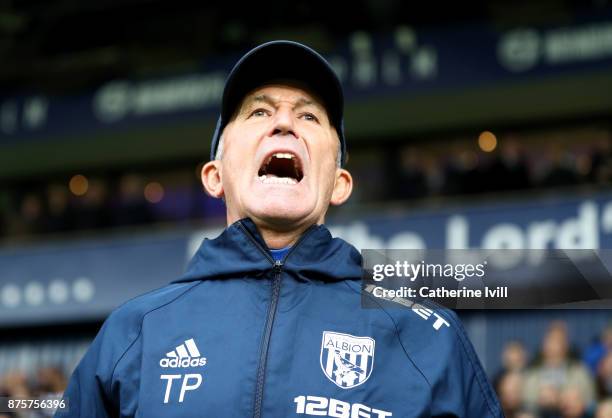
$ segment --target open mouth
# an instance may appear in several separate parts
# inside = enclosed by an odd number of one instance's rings
[[[302,167],[296,155],[288,152],[277,152],[269,156],[263,163],[258,172],[259,179],[265,184],[296,184],[300,182],[304,176]]]

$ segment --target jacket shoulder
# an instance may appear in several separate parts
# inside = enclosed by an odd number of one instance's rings
[[[131,349],[132,353],[141,334],[143,320],[148,313],[168,305],[199,284],[201,282],[183,283],[171,284],[128,300],[113,311],[106,320],[89,350],[98,353],[97,357],[106,359],[103,363],[107,369],[102,375],[106,375],[109,385],[121,360],[127,358],[127,354]]]
[[[123,329],[126,331],[137,330],[140,326],[144,317],[149,313],[153,311],[161,308],[171,303],[201,283],[199,280],[194,282],[178,283],[173,283],[132,298],[113,310],[107,319],[105,325]]]
[[[122,304],[111,313],[105,322],[99,336],[104,339],[102,346],[110,353],[115,368],[111,371],[111,380],[114,374],[114,370],[140,337],[143,320],[147,314],[170,304],[202,282],[196,281],[187,283],[173,283],[133,298]]]

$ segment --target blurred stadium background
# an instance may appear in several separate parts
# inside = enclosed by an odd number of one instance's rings
[[[240,54],[262,41],[283,38],[306,42],[330,59],[345,85],[349,168],[354,174],[357,189],[347,206],[330,211],[328,222],[336,233],[360,248],[612,248],[612,4],[609,0],[489,1],[442,3],[360,0],[346,4],[317,0],[286,2],[204,4],[164,0],[24,1],[0,0],[0,393],[13,396],[59,392],[108,313],[125,300],[177,278],[204,236],[215,236],[224,225],[224,204],[205,195],[199,182],[199,166],[206,161],[224,77]],[[612,417],[612,342],[611,311],[461,312],[461,316],[509,417]]]

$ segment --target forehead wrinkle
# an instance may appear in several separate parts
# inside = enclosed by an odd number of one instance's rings
[[[249,106],[248,105],[254,102],[261,102],[269,104],[275,106],[280,100],[279,99],[264,93],[262,94],[257,94],[248,98],[245,101],[245,105]],[[321,108],[323,107],[316,101],[303,96],[300,96],[294,103],[294,108],[309,106],[315,106]]]

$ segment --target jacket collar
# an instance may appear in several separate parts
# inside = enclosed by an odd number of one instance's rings
[[[205,239],[188,265],[186,272],[177,282],[250,276],[255,276],[274,268],[274,261],[264,241],[252,220],[244,218],[227,227],[216,239]],[[311,225],[291,248],[282,263],[282,270],[290,272],[305,280],[316,280],[332,281],[361,278],[361,256],[355,248],[341,239],[332,237],[328,229],[322,225]]]

